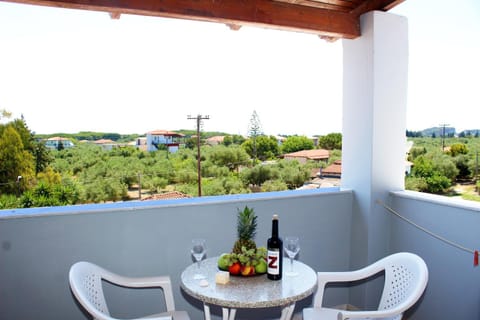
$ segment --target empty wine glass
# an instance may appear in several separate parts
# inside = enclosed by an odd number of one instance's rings
[[[192,240],[191,253],[197,262],[198,269],[198,273],[194,275],[194,279],[205,279],[205,276],[200,273],[200,265],[201,261],[205,255],[206,253],[206,241],[203,239],[194,239]]]
[[[297,276],[298,274],[299,273],[293,271],[293,260],[300,250],[299,238],[295,236],[286,236],[284,244],[284,248],[286,253],[290,259],[290,271],[287,271],[286,274],[288,276]]]

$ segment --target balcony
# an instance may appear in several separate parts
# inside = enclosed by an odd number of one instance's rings
[[[134,276],[169,274],[172,278],[177,308],[187,310],[193,319],[203,319],[203,310],[200,302],[190,298],[181,291],[179,281],[182,270],[193,262],[189,253],[189,240],[194,237],[206,237],[208,244],[210,257],[230,251],[236,238],[236,210],[247,205],[256,209],[259,228],[256,240],[259,245],[265,244],[270,232],[270,221],[273,213],[279,213],[281,235],[294,234],[300,235],[302,248],[298,258],[318,271],[350,270],[362,262],[357,247],[367,247],[375,232],[384,234],[385,254],[401,251],[410,251],[418,254],[424,258],[429,268],[430,278],[424,297],[408,314],[408,319],[477,319],[480,313],[478,284],[479,272],[473,266],[473,256],[441,241],[412,226],[377,204],[375,210],[384,230],[365,230],[370,228],[359,222],[354,209],[357,196],[355,190],[326,189],[187,199],[17,210],[0,212],[0,273],[1,319],[87,319],[70,293],[67,276],[69,268],[75,261],[86,260],[94,262],[121,273]],[[393,208],[407,218],[451,240],[473,249],[479,242],[480,206],[463,201],[457,202],[442,197],[404,191],[390,193],[386,201]],[[106,286],[107,293],[111,298],[111,312],[120,317],[128,317],[140,310],[153,313],[158,311],[154,293],[143,291],[135,291],[127,297],[118,289]],[[351,288],[328,288],[326,303],[335,305],[347,302],[357,306],[374,306],[378,289],[360,286]],[[239,310],[238,319],[265,319],[279,317],[279,309],[262,309],[257,311]],[[312,302],[310,297],[297,304],[296,313]],[[353,241],[362,232],[370,234],[360,244]],[[214,317],[221,318],[221,311],[213,308]]]
[[[0,211],[0,319],[88,319],[69,291],[68,270],[75,261],[88,260],[120,273],[133,276],[166,274],[172,277],[177,308],[187,310],[193,319],[203,319],[201,302],[190,298],[180,290],[179,281],[182,270],[193,262],[189,253],[190,238],[203,237],[207,239],[210,257],[230,251],[236,237],[236,210],[247,205],[255,209],[259,217],[258,244],[264,244],[270,232],[270,220],[273,213],[279,214],[281,235],[298,234],[302,241],[299,259],[319,271],[336,271],[356,269],[391,253],[402,251],[414,252],[423,257],[429,268],[429,282],[423,298],[405,315],[409,320],[432,319],[480,319],[479,269],[474,267],[472,250],[480,243],[480,205],[436,196],[404,191],[404,157],[407,71],[408,67],[408,34],[406,18],[382,12],[367,12],[360,19],[361,36],[352,40],[343,40],[343,121],[342,188],[172,200]],[[107,285],[112,313],[119,317],[129,317],[138,309],[152,314],[157,311],[157,299],[146,291],[125,294]],[[371,285],[328,288],[326,298],[327,306],[348,303],[363,308],[373,308],[379,297],[379,281]],[[266,319],[279,317],[279,310],[264,309],[255,311],[239,310],[238,319]],[[460,249],[429,234],[394,215],[378,203],[386,203],[407,219],[467,249]],[[297,312],[312,302],[310,297],[297,304]],[[213,309],[214,317],[219,319],[221,311]]]

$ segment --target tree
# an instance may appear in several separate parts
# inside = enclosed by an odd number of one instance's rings
[[[303,150],[310,150],[314,148],[314,146],[313,141],[305,136],[290,136],[286,138],[286,139],[282,144],[282,152],[285,153],[290,153]]]
[[[241,145],[246,139],[243,136],[239,135],[228,135],[226,136],[225,136],[223,141],[223,145],[228,146],[232,145],[233,144]]]
[[[258,115],[255,110],[254,110],[250,119],[249,130],[249,136],[251,140],[252,138],[252,156],[254,160],[257,158],[257,137],[263,134],[262,132],[261,123]]]
[[[265,181],[270,180],[278,179],[280,177],[280,173],[276,169],[269,165],[260,164],[250,169],[246,169],[241,172],[241,177],[245,184],[250,185],[257,186],[261,186]]]
[[[238,147],[234,147],[216,146],[209,154],[209,158],[214,164],[227,167],[230,171],[234,171],[241,165],[247,164],[248,159],[248,155],[244,148]]]
[[[438,194],[447,192],[451,185],[453,180],[458,174],[458,170],[452,161],[443,157],[436,157],[434,161],[434,158],[423,155],[415,158],[412,174],[413,178],[420,178],[423,184],[424,190],[418,190],[432,193],[436,193]],[[416,185],[422,185],[418,181]]]
[[[301,165],[298,161],[284,160],[279,163],[281,177],[283,182],[288,186],[288,189],[294,189],[299,187],[303,185],[310,177],[310,171],[307,166]]]
[[[22,141],[24,149],[32,154],[35,160],[35,173],[38,173],[45,169],[48,165],[53,159],[51,156],[49,151],[46,147],[43,142],[36,140],[33,133],[29,129],[24,118],[23,119],[23,115],[21,119],[16,119],[9,123],[12,127],[13,126],[19,135]]]
[[[20,136],[13,126],[8,123],[3,129],[0,138],[0,183],[0,191],[7,193],[16,193],[26,185],[32,181],[34,176],[34,160],[32,154],[25,150]]]
[[[468,154],[468,149],[466,145],[462,143],[456,143],[451,145],[449,150],[448,153],[449,154],[453,157],[457,157],[456,156],[461,154],[464,155]]]
[[[45,170],[48,166],[50,162],[54,160],[50,152],[45,145],[41,142],[36,142],[34,145],[33,153],[35,160],[35,173],[37,174]]]
[[[242,146],[245,150],[252,158],[256,159],[256,157],[260,160],[264,160],[276,158],[280,153],[280,148],[277,141],[275,137],[271,136],[268,137],[263,135],[256,138],[256,150],[254,148],[254,140],[251,138],[245,141]],[[255,158],[255,151],[257,153]]]
[[[334,149],[341,150],[342,148],[342,134],[340,133],[331,133],[324,136],[320,137],[319,142],[319,146],[324,149],[331,150],[336,150]]]

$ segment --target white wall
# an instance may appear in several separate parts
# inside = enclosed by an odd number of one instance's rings
[[[342,185],[355,191],[354,204],[353,223],[356,227],[352,236],[352,269],[364,266],[384,256],[389,252],[388,220],[380,213],[375,205],[376,199],[386,200],[388,190],[404,190],[407,75],[408,67],[408,34],[406,18],[383,12],[369,12],[361,17],[361,37],[354,40],[343,40],[343,131],[342,154]],[[359,292],[354,300],[356,304],[363,306],[373,306],[376,302],[365,292]]]
[[[195,237],[204,237],[207,241],[209,258],[225,252],[230,252],[236,239],[236,210],[247,205],[254,208],[258,216],[257,245],[264,245],[271,232],[271,219],[274,212],[280,215],[280,235],[295,234],[300,236],[302,248],[298,258],[316,270],[347,270],[349,266],[352,192],[324,192],[316,190],[308,190],[231,196],[194,198],[183,200],[138,202],[0,211],[0,319],[65,319],[74,320],[87,319],[70,293],[68,282],[68,270],[73,263],[82,260],[92,261],[118,273],[134,276],[171,275],[177,308],[187,310],[192,319],[203,320],[203,308],[199,301],[191,298],[180,290],[180,275],[183,269],[193,262],[189,249],[189,241]],[[138,312],[153,313],[158,312],[158,294],[149,290],[123,295],[121,291],[108,288],[112,312],[121,317],[138,316]],[[237,314],[240,319],[263,319],[280,317],[279,309],[250,311],[240,310]],[[327,302],[339,304],[348,299],[347,291],[333,293]],[[298,304],[297,311],[311,303],[311,297]],[[217,320],[221,314],[220,308],[212,308]]]

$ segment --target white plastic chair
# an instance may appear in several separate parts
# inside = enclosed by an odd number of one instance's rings
[[[188,320],[190,319],[186,311],[175,311],[173,293],[170,279],[168,276],[150,277],[140,277],[134,278],[121,276],[113,273],[92,263],[82,261],[76,263],[70,268],[69,275],[69,279],[71,290],[78,301],[95,320],[118,320],[112,317],[111,318],[103,292],[102,279],[111,283],[122,287],[137,288],[151,288],[153,287],[162,288],[165,300],[166,312],[154,315],[143,317],[152,320]]]
[[[424,260],[417,255],[410,253],[403,252],[390,255],[362,269],[349,272],[318,272],[318,286],[317,291],[314,297],[313,308],[305,308],[303,311],[303,320],[310,320],[316,319],[326,320],[335,319],[333,320],[354,319],[379,318],[391,320],[400,320],[404,312],[414,305],[424,292],[428,281],[428,270]],[[326,284],[332,282],[348,282],[366,279],[383,271],[385,272],[385,280],[383,292],[379,303],[378,310],[368,311],[354,311],[321,307]]]

